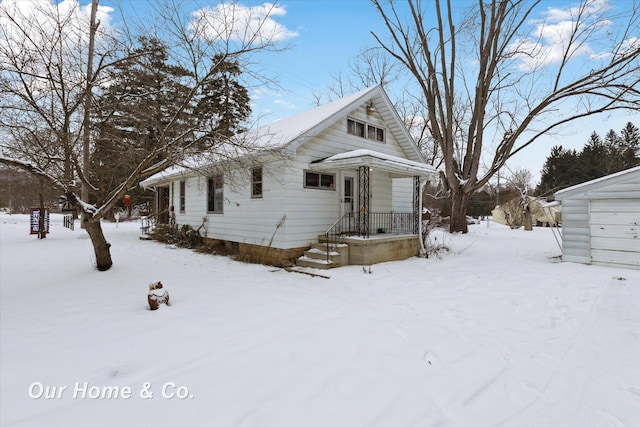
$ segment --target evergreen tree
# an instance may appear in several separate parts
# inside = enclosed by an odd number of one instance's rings
[[[580,182],[584,182],[607,175],[609,172],[608,160],[609,154],[607,147],[597,133],[593,132],[591,135],[589,140],[583,148],[579,155],[579,162],[581,175],[580,178]]]
[[[563,149],[562,146],[554,146],[541,171],[541,180],[536,190],[538,195],[550,195],[561,189],[593,179],[640,165],[640,130],[629,121],[619,134],[612,130],[608,131],[603,141],[598,134],[594,131],[580,153]]]
[[[194,113],[202,118],[202,124],[207,136],[204,146],[209,145],[222,138],[227,138],[242,130],[241,125],[251,114],[250,100],[247,89],[239,83],[238,79],[241,74],[241,70],[238,64],[221,57],[215,57],[214,62],[218,64],[216,74],[203,85]]]
[[[548,196],[559,190],[581,182],[581,175],[579,166],[578,155],[575,150],[569,150],[565,149],[561,146],[554,146],[541,171],[541,180],[535,192],[542,196]]]
[[[179,108],[188,97],[189,89],[180,80],[189,77],[189,72],[185,69],[167,64],[167,48],[158,40],[153,38],[140,37],[140,45],[128,59],[120,63],[110,74],[107,85],[98,97],[94,110],[97,114],[94,120],[96,136],[91,168],[92,178],[99,190],[98,198],[102,199],[144,158],[151,152],[159,147],[161,136],[170,122],[174,120],[169,137],[178,138],[190,127],[189,109]],[[181,137],[185,140],[182,145],[188,145],[190,137]],[[166,154],[158,157],[157,161],[161,161]]]
[[[631,168],[640,165],[640,130],[629,121],[620,132],[621,154],[621,170]]]
[[[619,135],[612,129],[607,132],[605,136],[604,143],[607,152],[606,157],[602,158],[601,161],[606,175],[625,169],[623,163],[623,155],[624,149],[622,146],[622,141]]]
[[[183,152],[195,152],[204,150],[214,145],[216,141],[230,136],[241,130],[241,125],[251,114],[250,101],[247,90],[238,81],[241,71],[238,64],[223,57],[215,58],[216,70],[200,87],[199,92],[188,102],[191,94],[190,81],[194,78],[188,70],[171,64],[166,48],[159,39],[142,37],[138,40],[140,45],[127,61],[123,61],[111,74],[109,82],[97,100],[95,123],[95,147],[92,159],[92,178],[100,190],[99,199],[104,197],[151,152],[156,150],[168,140],[179,140],[178,146]],[[158,162],[170,156],[171,152],[164,152],[156,157]],[[133,188],[130,194],[141,195],[143,190]]]

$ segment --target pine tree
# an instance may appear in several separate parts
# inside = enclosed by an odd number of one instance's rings
[[[169,131],[169,137],[178,138],[190,126],[189,109],[180,108],[187,98],[189,91],[188,87],[182,84],[180,80],[190,76],[188,70],[168,64],[166,49],[158,39],[142,37],[139,39],[140,45],[129,58],[118,65],[111,73],[106,86],[98,97],[94,111],[98,114],[94,119],[94,127],[96,134],[94,151],[92,157],[92,177],[99,190],[98,198],[102,199],[144,158],[152,151],[160,147],[160,136],[165,130],[170,121],[175,121]],[[187,134],[182,145],[188,145],[190,141]],[[158,157],[158,162],[168,154]],[[172,117],[178,111],[177,117]]]
[[[607,132],[604,139],[604,143],[607,153],[605,157],[601,159],[603,166],[606,175],[625,169],[624,165],[623,156],[624,149],[622,146],[622,141],[619,135],[612,129]]]
[[[251,115],[250,100],[247,90],[237,81],[242,72],[238,64],[223,57],[215,58],[216,70],[200,87],[199,92],[188,102],[191,92],[189,83],[194,77],[188,70],[171,64],[166,47],[157,38],[140,37],[140,45],[128,61],[123,61],[111,74],[109,81],[97,101],[95,123],[96,137],[91,169],[95,183],[100,189],[99,199],[108,194],[143,158],[169,140],[179,139],[178,147],[185,153],[201,151],[213,146],[216,141],[234,134],[241,130],[241,124]],[[174,153],[163,152],[155,161],[160,161]],[[132,189],[131,194],[142,195],[142,190]]]
[[[575,150],[569,150],[565,149],[561,146],[554,146],[541,171],[541,180],[536,190],[536,193],[543,196],[548,196],[559,190],[570,186],[580,182],[579,164],[578,155]]]
[[[621,171],[622,170],[634,167],[640,165],[640,130],[629,121],[620,132],[620,134],[622,165]]]
[[[218,65],[216,74],[204,84],[193,114],[201,117],[203,126],[206,130],[207,136],[204,146],[211,145],[221,138],[227,138],[242,130],[241,125],[251,114],[250,100],[247,89],[239,83],[238,79],[241,74],[240,66],[236,63],[217,56],[214,60]]]
[[[536,190],[538,195],[550,195],[561,189],[593,179],[640,165],[640,130],[629,121],[619,134],[612,130],[608,131],[603,141],[598,134],[594,131],[580,153],[578,155],[575,150],[566,150],[559,146],[554,146],[546,160],[541,173],[541,180]]]
[[[609,153],[606,146],[599,135],[595,131],[591,135],[589,140],[583,148],[579,155],[579,160],[581,176],[581,182],[587,181],[607,175],[609,168],[607,158],[608,160]]]

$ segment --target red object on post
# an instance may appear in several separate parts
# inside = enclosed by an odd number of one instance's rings
[[[124,195],[124,204],[126,207],[130,206],[130,195]]]

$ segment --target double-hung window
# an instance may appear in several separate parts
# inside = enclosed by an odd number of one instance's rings
[[[207,206],[207,211],[211,213],[223,213],[223,206],[224,194],[223,190],[224,184],[223,179],[223,175],[219,174],[212,177],[208,179]]]
[[[262,198],[263,194],[263,172],[262,167],[256,167],[251,170],[251,198]]]
[[[185,213],[186,197],[185,192],[186,194],[186,188],[185,181],[180,181],[179,186],[179,212],[181,213]]]
[[[349,118],[347,121],[347,133],[353,135],[360,137],[365,138],[382,143],[386,142],[385,141],[385,131],[384,129],[371,124],[366,123],[353,119]]]

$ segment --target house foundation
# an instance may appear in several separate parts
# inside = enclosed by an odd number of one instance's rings
[[[349,265],[369,265],[382,262],[401,260],[409,258],[418,255],[420,250],[420,242],[417,235],[401,235],[387,236],[375,235],[367,238],[353,237],[347,237],[342,242],[349,245]]]

